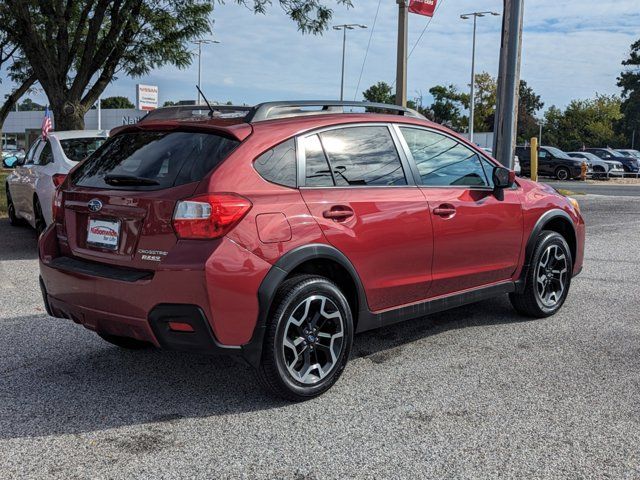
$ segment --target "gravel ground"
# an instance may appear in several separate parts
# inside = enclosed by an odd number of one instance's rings
[[[156,351],[126,352],[105,343],[90,332],[67,321],[49,318],[43,312],[37,281],[34,234],[26,229],[11,229],[5,220],[0,221],[0,472],[1,478],[440,478],[640,478],[640,260],[640,198],[580,197],[589,227],[585,270],[575,281],[564,309],[553,318],[527,322],[515,314],[504,297],[357,336],[350,365],[337,385],[321,398],[302,404],[288,404],[264,396],[247,367],[232,360]]]

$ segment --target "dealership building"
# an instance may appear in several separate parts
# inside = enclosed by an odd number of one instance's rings
[[[89,110],[84,118],[86,130],[110,130],[119,126],[137,123],[149,111],[158,107],[159,92],[157,86],[138,84],[136,88],[136,108],[130,109],[104,109],[94,108]],[[16,111],[10,112],[2,127],[2,147],[8,144],[16,145],[20,148],[27,148],[40,134],[45,111]],[[52,130],[55,130],[55,115],[52,111]]]
[[[2,127],[2,145],[10,144],[17,145],[23,148],[31,143],[40,134],[44,111],[23,111],[19,112],[10,112]],[[94,130],[109,130],[116,127],[136,123],[147,113],[147,111],[135,109],[102,109],[99,113],[97,109],[92,109],[87,112],[85,116],[85,129]],[[52,114],[53,131],[55,129],[55,115]]]

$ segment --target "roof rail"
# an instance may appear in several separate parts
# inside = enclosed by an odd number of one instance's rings
[[[368,111],[372,113],[382,113],[386,112],[416,118],[424,119],[425,117],[416,111],[412,109],[395,105],[368,102],[346,101],[308,100],[302,101],[287,101],[267,102],[259,104],[252,108],[246,116],[245,121],[249,123],[272,119],[311,115],[343,113],[357,113],[352,110],[355,109],[364,108],[365,112]]]
[[[248,112],[251,112],[253,107],[247,106],[213,105],[211,107],[213,111],[210,111],[208,106],[204,105],[182,105],[178,106],[173,106],[163,107],[152,110],[140,120],[147,121],[152,120],[156,121],[171,120],[178,120],[220,118],[242,118],[246,116]]]

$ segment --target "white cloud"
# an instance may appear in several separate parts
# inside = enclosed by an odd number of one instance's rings
[[[277,6],[272,7],[267,15],[257,15],[230,2],[215,8],[215,36],[222,44],[205,46],[203,52],[203,88],[208,97],[215,100],[253,103],[266,100],[301,98],[338,98],[340,83],[341,33],[329,29],[323,36],[303,36]],[[609,1],[588,0],[560,2],[556,0],[527,0],[526,4],[522,64],[522,75],[547,104],[566,105],[571,99],[589,97],[597,93],[619,93],[616,82],[631,43],[639,38],[640,15],[636,0]],[[440,0],[441,7],[409,61],[409,96],[420,90],[425,93],[435,84],[452,83],[466,90],[470,75],[471,23],[460,20],[458,15],[477,9],[502,11],[502,0]],[[391,83],[395,80],[397,5],[383,0],[357,97],[370,85],[381,80]],[[195,98],[196,64],[182,71],[167,66],[142,79],[120,79],[108,88],[105,95],[125,95],[133,99],[135,82],[159,84],[161,101]],[[501,22],[499,17],[484,17],[478,22],[477,69],[497,74]],[[345,98],[353,98],[371,29],[348,32]],[[378,0],[354,0],[354,8],[334,6],[334,23],[355,22],[371,26]],[[409,44],[413,45],[429,19],[411,14]],[[0,84],[0,94],[7,91],[6,81]]]

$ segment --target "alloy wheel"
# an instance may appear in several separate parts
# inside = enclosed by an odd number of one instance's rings
[[[566,255],[558,245],[553,244],[548,246],[542,254],[536,269],[536,293],[541,303],[547,308],[551,308],[558,304],[563,297],[566,287],[568,276],[568,264]]]
[[[345,343],[344,339],[345,329],[343,317],[333,300],[323,295],[314,295],[308,297],[298,304],[289,317],[285,325],[282,352],[285,366],[293,379],[305,385],[312,385],[318,383],[331,373],[336,366]]]

